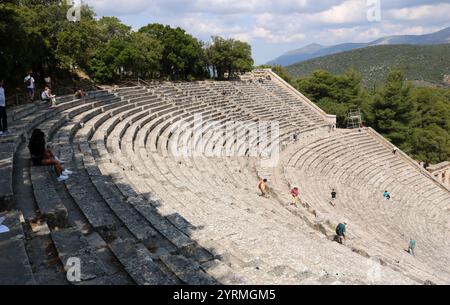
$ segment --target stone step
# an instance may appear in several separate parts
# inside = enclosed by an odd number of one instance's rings
[[[51,232],[51,236],[63,266],[67,266],[70,259],[78,259],[80,263],[81,276],[80,281],[88,281],[106,276],[107,274],[106,268],[102,262],[97,256],[94,249],[90,245],[86,238],[81,233],[75,229],[65,229],[63,230]]]
[[[14,202],[13,188],[12,184],[13,164],[13,159],[15,148],[16,150],[15,144],[11,143],[2,143],[0,146],[0,211],[9,210],[13,208]]]
[[[198,264],[182,256],[178,255],[163,255],[158,258],[162,261],[163,265],[164,264],[178,276],[185,284],[192,285],[212,285],[219,283],[209,275],[202,270]],[[205,269],[209,265],[204,265]]]
[[[54,169],[51,167],[47,167],[43,166],[39,167],[31,166],[30,171],[31,179],[33,187],[34,196],[39,208],[41,216],[47,223],[50,228],[64,228],[67,224],[68,212],[57,193],[53,185],[53,180],[57,178],[51,177],[51,176],[49,171]]]
[[[172,285],[177,284],[177,280],[171,277],[161,270],[159,266],[154,261],[151,254],[145,246],[139,243],[137,244],[130,241],[117,239],[110,244],[109,247],[128,273],[138,285]]]
[[[24,245],[25,237],[20,219],[20,212],[10,212],[8,213],[0,213],[0,219],[4,220],[0,222],[0,225],[6,226],[11,231],[4,233],[0,233],[0,285],[35,285],[35,281],[28,256]]]

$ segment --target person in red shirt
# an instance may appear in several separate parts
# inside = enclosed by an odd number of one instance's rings
[[[291,205],[295,206],[296,208],[299,203],[299,191],[298,187],[294,187],[291,191],[292,200]]]

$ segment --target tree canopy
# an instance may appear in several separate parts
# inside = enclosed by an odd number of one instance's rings
[[[212,42],[206,49],[206,58],[209,66],[215,76],[220,79],[224,79],[226,74],[228,79],[237,73],[244,73],[252,70],[254,63],[251,53],[251,46],[247,43],[232,39],[225,39],[217,36],[212,38]]]
[[[0,2],[0,39],[4,42],[0,50],[0,69],[9,82],[20,83],[23,76],[30,69],[40,76],[47,74],[67,74],[82,71],[98,82],[110,82],[122,77],[162,78],[174,80],[189,80],[210,77],[212,69],[220,70],[218,77],[223,79],[225,72],[230,76],[236,73],[250,71],[253,65],[250,45],[233,39],[227,40],[217,37],[212,37],[212,42],[208,44],[197,39],[182,29],[160,24],[149,24],[134,32],[130,26],[123,24],[117,17],[107,17],[97,18],[94,11],[88,6],[82,6],[81,21],[71,22],[66,17],[69,7],[65,1],[53,0],[12,0]]]

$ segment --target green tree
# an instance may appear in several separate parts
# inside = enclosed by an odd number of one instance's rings
[[[58,59],[60,67],[72,71],[78,68],[85,69],[88,67],[89,61],[95,53],[95,50],[101,41],[101,33],[94,18],[94,12],[87,7],[83,6],[81,22],[64,22],[56,36],[57,45],[54,52],[56,59]]]
[[[145,33],[158,40],[163,48],[161,63],[161,74],[172,79],[187,79],[206,76],[203,50],[202,45],[197,39],[188,34],[182,28],[173,28],[159,24],[150,24],[139,29],[139,33]]]
[[[160,64],[162,57],[163,48],[159,41],[147,34],[137,32],[139,33],[132,33],[124,46],[125,46],[118,56],[117,61],[117,65],[121,67],[122,70],[134,76],[146,78],[146,77],[153,78],[159,76]]]
[[[126,38],[119,37],[115,37],[111,39],[105,44],[99,48],[91,61],[90,68],[95,80],[101,82],[107,82],[112,81],[118,77],[126,76],[143,77],[143,78],[150,77],[151,78],[158,77],[160,72],[160,64],[162,56],[162,47],[158,40],[145,33],[133,33]]]
[[[402,72],[398,71],[393,71],[388,76],[386,84],[379,89],[374,98],[373,106],[374,118],[374,124],[375,128],[395,144],[401,147],[407,141],[407,137],[410,135],[409,130],[415,111],[415,105],[413,101],[411,92],[412,90],[410,84],[406,83]]]
[[[346,127],[348,113],[351,108],[360,108],[364,111],[364,116],[369,116],[369,111],[366,104],[369,100],[366,92],[362,89],[361,78],[359,74],[352,70],[348,70],[345,74],[339,75],[334,75],[324,70],[316,70],[311,76],[299,79],[295,82],[295,87],[307,96],[320,107],[329,113],[337,115],[337,122],[339,127]]]
[[[209,69],[213,72],[214,76],[220,79],[224,79],[226,73],[229,79],[237,73],[242,73],[250,71],[252,69],[254,62],[251,55],[251,46],[247,43],[231,39],[225,39],[221,37],[212,37],[212,42],[206,49],[206,56]]]
[[[109,39],[116,38],[124,38],[128,37],[131,33],[131,27],[124,24],[116,17],[103,17],[97,21],[98,28],[101,32],[101,38],[103,42],[107,42]]]
[[[432,164],[436,164],[445,161],[450,160],[450,133],[435,124],[431,124],[423,128],[415,128],[411,137],[410,151],[409,152],[418,160]]]

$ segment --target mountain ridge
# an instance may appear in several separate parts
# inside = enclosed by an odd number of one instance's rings
[[[436,32],[422,35],[396,35],[383,37],[367,43],[343,43],[330,46],[324,46],[314,43],[298,49],[287,52],[275,59],[266,63],[270,65],[276,65],[287,66],[320,57],[337,54],[343,52],[364,48],[372,46],[383,45],[434,45],[450,43],[450,26]]]

